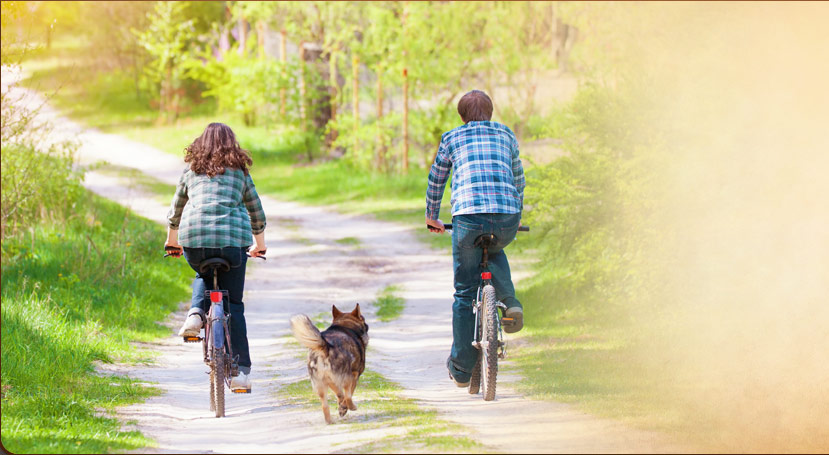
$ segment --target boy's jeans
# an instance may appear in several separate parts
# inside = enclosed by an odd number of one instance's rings
[[[245,247],[203,248],[192,248],[184,247],[184,255],[188,263],[197,273],[196,277],[193,283],[193,290],[191,308],[201,308],[207,314],[210,304],[209,299],[205,299],[205,290],[213,290],[213,272],[208,272],[203,275],[199,272],[199,265],[204,259],[218,257],[227,260],[232,268],[226,272],[219,272],[219,278],[218,282],[220,289],[229,291],[229,303],[231,346],[234,354],[239,356],[238,364],[242,373],[249,374],[251,365],[244,313],[244,305],[242,301],[244,286],[247,256]]]
[[[488,265],[496,292],[496,298],[508,307],[522,307],[516,298],[507,257],[503,250],[515,237],[521,218],[520,214],[480,214],[460,215],[453,217],[452,245],[453,245],[455,299],[453,306],[453,330],[454,340],[448,364],[452,376],[459,382],[468,382],[478,356],[478,350],[472,346],[474,326],[473,307],[481,280],[480,264],[482,257],[482,248],[473,246],[475,241],[482,234],[494,234],[497,239],[496,244],[488,249]]]

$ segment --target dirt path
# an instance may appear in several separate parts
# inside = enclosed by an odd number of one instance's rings
[[[400,285],[407,305],[401,317],[389,323],[378,322],[370,305],[365,305],[371,338],[367,367],[402,385],[407,396],[470,429],[467,435],[497,452],[647,452],[667,450],[656,435],[627,429],[616,423],[588,416],[564,404],[526,400],[510,389],[507,384],[520,378],[499,374],[498,400],[490,403],[454,387],[448,379],[444,364],[451,341],[451,312],[452,280],[451,257],[419,244],[409,227],[263,197],[263,205],[268,217],[267,242],[269,247],[267,263],[249,262],[245,298],[253,371],[253,394],[227,396],[227,419],[214,419],[207,409],[207,374],[200,357],[200,345],[182,344],[172,331],[182,322],[183,310],[170,318],[171,336],[150,346],[161,353],[155,365],[131,367],[121,373],[155,383],[164,394],[119,411],[138,428],[158,442],[157,452],[315,453],[355,450],[362,444],[399,431],[394,428],[353,431],[347,423],[361,412],[349,413],[342,424],[325,425],[320,410],[312,411],[279,401],[276,389],[305,376],[304,362],[296,359],[295,350],[288,348],[289,317],[296,312],[312,315],[330,311],[332,303],[349,310],[355,302],[369,303],[386,284]],[[47,110],[46,114],[57,126],[55,137],[75,136],[81,142],[80,157],[85,164],[101,160],[143,171],[165,182],[175,183],[184,165],[180,159],[121,137],[83,129]],[[168,207],[121,179],[91,171],[85,183],[93,191],[131,207],[140,214],[162,223]],[[336,240],[351,237],[360,242],[343,245]],[[354,397],[359,407],[360,388]]]

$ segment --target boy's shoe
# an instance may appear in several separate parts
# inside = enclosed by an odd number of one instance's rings
[[[179,336],[188,337],[197,337],[203,325],[203,311],[197,308],[192,308],[179,332]]]
[[[502,319],[502,324],[503,328],[506,333],[515,333],[519,331],[523,328],[523,311],[522,307],[512,307],[507,309],[503,318]]]
[[[470,382],[468,381],[464,383],[458,381],[452,376],[451,372],[449,372],[449,376],[458,388],[465,388],[469,386]]]
[[[447,362],[447,367],[450,379],[454,382],[457,387],[462,388],[468,387],[470,382],[468,381],[464,383],[457,381],[454,377],[451,372],[451,369],[449,369],[449,364],[450,360],[448,357]]]
[[[251,384],[250,380],[249,375],[244,373],[240,371],[238,375],[232,378],[230,384],[231,391],[235,393],[251,393]]]

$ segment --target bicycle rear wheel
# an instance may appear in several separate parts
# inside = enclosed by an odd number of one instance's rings
[[[490,285],[486,285],[483,290],[482,319],[482,348],[480,352],[481,360],[481,376],[484,399],[486,401],[492,401],[495,397],[498,363],[498,349],[499,345],[498,334],[498,311],[494,287]]]
[[[478,394],[480,390],[481,382],[481,358],[482,358],[480,350],[479,350],[477,355],[477,359],[471,375],[469,386],[469,394]]]
[[[225,371],[224,352],[214,352],[214,356],[212,360],[211,370],[212,384],[211,386],[213,390],[215,399],[215,417],[225,417]]]

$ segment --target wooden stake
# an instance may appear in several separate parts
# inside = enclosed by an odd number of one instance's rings
[[[353,119],[354,117],[353,136],[354,141],[353,149],[355,153],[359,146],[358,132],[360,125],[359,100],[359,63],[360,61],[359,56],[353,54],[352,59],[353,105]]]
[[[383,102],[384,100],[383,95],[382,72],[382,65],[378,65],[377,74],[377,105],[376,109],[377,113],[376,126],[377,126],[376,137],[377,147],[378,145],[377,154],[377,165],[380,170],[385,169],[385,147],[383,142],[381,122],[383,117]]]
[[[286,68],[287,57],[286,44],[286,30],[282,29],[280,32],[280,61],[282,64],[282,73],[284,79],[287,75]],[[286,88],[280,88],[280,115],[284,118],[286,111]]]

